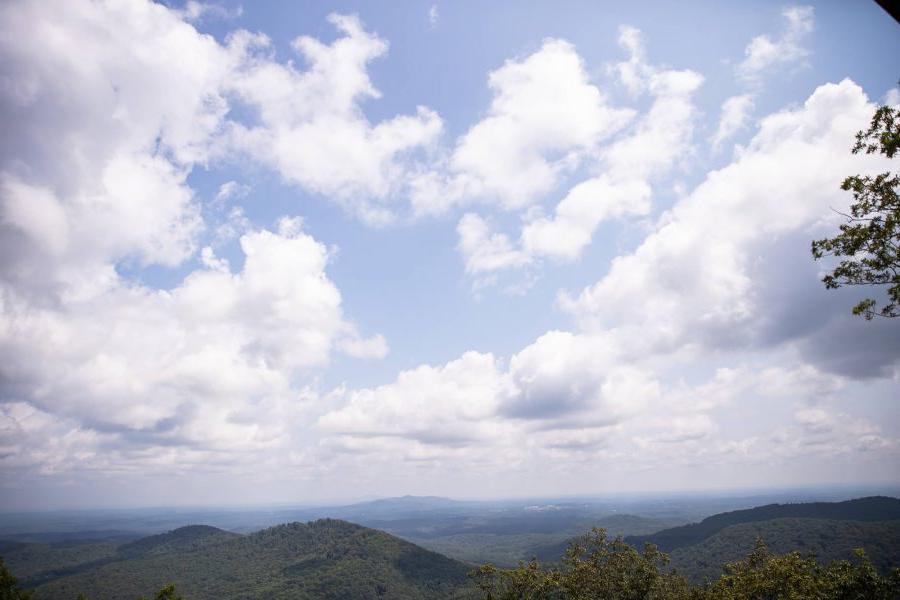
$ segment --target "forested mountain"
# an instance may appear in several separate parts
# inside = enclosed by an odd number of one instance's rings
[[[900,564],[900,521],[839,521],[828,519],[787,518],[738,524],[727,527],[697,544],[676,549],[670,553],[671,565],[691,581],[697,583],[718,578],[722,570],[722,565],[740,560],[753,550],[757,539],[762,539],[772,552],[780,554],[795,551],[814,556],[820,563],[853,559],[855,549],[863,548],[878,570],[884,573]]]
[[[338,520],[322,520],[306,524],[292,523],[274,527],[243,537],[210,527],[194,526],[132,542],[118,548],[116,552],[51,575],[60,575],[46,582],[47,573],[27,573],[16,569],[24,563],[17,555],[25,548],[11,549],[7,559],[11,570],[22,578],[25,585],[45,581],[36,587],[36,596],[42,600],[73,600],[80,592],[93,599],[133,599],[141,595],[150,596],[169,582],[176,582],[180,593],[191,600],[241,598],[360,598],[464,598],[474,590],[468,576],[470,566],[429,551],[385,533]]]
[[[647,542],[657,545],[659,550],[670,553],[671,566],[696,583],[720,576],[723,564],[739,560],[753,550],[756,540],[760,537],[776,553],[798,551],[807,556],[813,556],[822,563],[853,558],[855,549],[864,548],[876,568],[884,572],[900,564],[900,500],[887,497],[870,497],[849,501],[829,503],[822,502],[768,505],[746,510],[731,511],[710,516],[701,522],[667,529],[648,534],[626,536],[625,541],[639,550]],[[543,563],[557,563],[575,538],[565,540],[531,548],[531,556]],[[611,528],[606,531],[612,536],[620,533]],[[625,521],[623,525],[638,526],[635,522]],[[599,522],[595,526],[604,527],[605,523]]]
[[[662,552],[670,552],[678,548],[699,543],[729,526],[766,520],[789,518],[824,519],[844,521],[883,521],[900,520],[900,499],[881,496],[875,496],[839,502],[822,502],[787,504],[773,504],[745,510],[740,510],[722,513],[711,516],[699,522],[663,530],[650,535],[627,537],[625,541],[640,548],[645,542],[654,543]]]
[[[900,564],[900,499],[873,497],[844,502],[777,504],[713,515],[698,523],[652,532],[666,522],[662,519],[620,514],[591,519],[585,511],[554,505],[541,505],[532,510],[507,510],[491,516],[460,515],[457,520],[445,515],[435,520],[432,532],[440,534],[421,540],[431,545],[429,550],[385,532],[334,519],[290,523],[243,535],[204,525],[192,525],[149,537],[42,542],[0,541],[0,554],[24,586],[36,590],[36,600],[73,599],[83,592],[90,600],[148,598],[171,581],[177,584],[179,593],[189,600],[242,598],[478,598],[476,583],[469,576],[476,562],[507,566],[535,557],[550,567],[539,575],[551,588],[561,581],[560,567],[579,581],[580,563],[562,560],[571,541],[582,544],[585,537],[560,536],[576,526],[604,528],[603,538],[594,537],[594,544],[611,561],[609,550],[643,574],[661,568],[657,584],[676,587],[679,593],[664,598],[689,597],[688,583],[723,585],[723,566],[757,552],[759,538],[780,558],[763,561],[774,569],[796,568],[827,582],[851,567],[825,567],[831,561],[848,560],[859,565],[853,550],[863,547],[877,570],[887,577],[900,578],[887,572]],[[502,575],[503,571],[487,570],[488,580],[503,586],[538,575],[536,563]],[[666,567],[658,553],[640,559],[631,547],[642,548],[644,540],[659,544],[670,551],[671,562]],[[609,565],[609,581],[628,580],[632,576]],[[647,534],[615,540],[615,536],[631,532]],[[858,577],[873,579],[876,570],[867,575],[863,565]],[[746,565],[751,571],[764,563],[751,561]],[[466,563],[446,557],[443,552],[465,559]],[[421,532],[425,520],[410,525]],[[816,571],[815,563],[833,571]],[[460,533],[446,535],[452,525]],[[400,524],[411,518],[403,513]]]

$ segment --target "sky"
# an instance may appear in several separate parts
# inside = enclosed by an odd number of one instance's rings
[[[900,26],[873,2],[649,2],[645,3],[551,2],[151,2],[147,0],[8,0],[0,9],[0,509],[321,502],[409,494],[476,498],[900,483],[900,319],[866,321],[849,313],[864,291],[826,290],[820,280],[831,263],[812,260],[809,242],[835,233],[852,198],[838,187],[844,176],[898,168],[880,155],[851,155],[850,147],[879,104],[900,104]]]

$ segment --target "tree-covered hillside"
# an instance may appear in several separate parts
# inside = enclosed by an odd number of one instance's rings
[[[722,565],[740,560],[753,550],[757,539],[763,539],[770,550],[776,553],[798,551],[805,556],[812,555],[821,563],[827,563],[837,560],[850,560],[854,558],[854,549],[863,548],[876,568],[884,573],[900,564],[900,521],[875,522],[790,518],[738,524],[726,528],[697,544],[676,549],[670,553],[671,565],[690,580],[696,583],[716,579],[721,573]]]
[[[900,520],[900,499],[881,496],[875,496],[840,502],[821,502],[790,504],[775,504],[717,514],[705,519],[700,522],[664,530],[651,535],[626,537],[626,541],[639,548],[645,543],[654,543],[662,552],[670,552],[674,549],[699,543],[729,526],[746,523],[785,518],[802,518],[859,521],[883,521]]]
[[[718,577],[708,583],[694,586],[679,573],[666,567],[668,558],[649,543],[641,553],[619,538],[610,539],[602,529],[594,529],[592,533],[573,542],[558,565],[544,567],[535,560],[511,570],[502,570],[490,565],[483,565],[474,575],[483,600],[804,600],[897,600],[900,596],[900,568],[880,575],[861,550],[851,561],[835,561],[824,565],[796,551],[780,555],[770,551],[762,540],[757,540],[751,552],[743,559],[723,566]]]
[[[472,589],[468,574],[471,567],[381,532],[338,520],[321,520],[310,524],[294,523],[278,526],[245,536],[235,536],[213,528],[195,529],[148,538],[128,545],[124,551],[144,553],[103,563],[95,567],[50,581],[36,588],[36,598],[43,600],[73,600],[80,592],[93,599],[133,599],[142,595],[150,597],[169,582],[177,582],[179,593],[192,600],[240,598],[279,599],[400,598],[421,599],[465,597]]]
[[[759,590],[773,598],[796,597],[823,590],[821,598],[866,598],[900,589],[900,519],[880,520],[900,512],[900,500],[874,497],[847,502],[771,505],[714,515],[697,524],[669,529],[647,536],[681,544],[666,559],[657,547],[614,536],[624,531],[651,531],[661,521],[621,514],[600,519],[609,529],[595,529],[593,535],[575,538],[567,551],[555,534],[506,531],[512,520],[508,515],[498,521],[498,532],[467,533],[429,538],[429,543],[446,545],[457,554],[506,556],[511,567],[515,557],[538,560],[507,571],[486,564],[474,581],[470,576],[473,566],[436,553],[384,532],[334,519],[282,525],[244,536],[200,524],[134,540],[88,540],[45,543],[0,542],[0,552],[22,586],[35,590],[34,600],[73,600],[81,593],[91,600],[150,598],[171,582],[177,584],[177,594],[189,600],[244,598],[355,598],[470,598],[482,593],[484,598],[537,599],[593,598],[720,599],[755,598]],[[818,517],[771,517],[778,514],[814,515]],[[855,551],[861,547],[869,558],[861,560]],[[763,541],[770,550],[760,550]]]

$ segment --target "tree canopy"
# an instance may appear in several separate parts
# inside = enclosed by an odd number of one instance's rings
[[[483,600],[584,600],[602,598],[621,600],[696,600],[805,599],[834,600],[856,598],[874,600],[894,600],[900,596],[900,568],[885,576],[880,574],[861,549],[857,551],[855,561],[835,561],[823,566],[813,557],[794,552],[781,555],[771,553],[761,539],[757,540],[754,550],[743,560],[725,565],[720,578],[701,586],[693,586],[679,573],[666,568],[668,557],[651,544],[646,544],[643,552],[639,552],[619,538],[609,539],[603,529],[594,529],[590,535],[572,544],[559,567],[544,568],[535,561],[520,564],[517,569],[503,570],[486,564],[473,573]]]
[[[876,316],[887,317],[900,317],[900,198],[898,194],[900,176],[889,171],[874,176],[852,175],[842,181],[841,189],[852,192],[854,200],[837,236],[812,241],[812,255],[817,260],[830,256],[842,258],[836,267],[822,279],[827,289],[833,289],[849,285],[886,287],[887,302],[879,306],[876,298],[866,297],[853,307],[852,312],[869,320]],[[889,106],[880,106],[876,111],[868,129],[858,132],[851,152],[879,153],[892,160],[900,145],[900,112]]]

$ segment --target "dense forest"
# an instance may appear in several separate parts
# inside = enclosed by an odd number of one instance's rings
[[[776,553],[785,553],[796,550],[805,555],[815,556],[820,562],[826,563],[837,560],[853,560],[856,548],[864,548],[875,567],[882,572],[888,572],[891,567],[900,565],[900,521],[867,522],[863,521],[839,521],[824,519],[775,519],[769,521],[745,523],[728,527],[697,544],[676,549],[670,553],[671,565],[691,581],[697,583],[718,578],[722,565],[739,560],[752,550],[757,539],[764,539],[770,550]]]
[[[559,544],[534,546],[546,554],[509,569],[485,561],[457,561],[377,530],[334,519],[282,525],[243,535],[199,524],[137,539],[94,539],[40,543],[0,540],[0,553],[7,558],[0,581],[0,600],[25,598],[16,588],[28,589],[35,600],[74,599],[81,594],[92,600],[156,597],[161,600],[251,598],[395,598],[500,599],[639,598],[715,600],[721,598],[900,598],[900,499],[873,497],[846,502],[774,505],[717,514],[698,523],[661,530],[641,542],[595,526],[589,535],[574,538],[556,554]],[[632,531],[653,524],[653,520],[614,514],[597,522]],[[498,537],[499,543],[541,542],[543,533],[527,530],[512,537]],[[461,547],[490,543],[486,533],[458,534]],[[666,554],[653,541],[654,537],[678,546]]]
[[[773,504],[745,510],[739,510],[713,515],[697,523],[671,528],[646,536],[628,536],[627,541],[637,546],[647,542],[652,543],[666,553],[678,548],[696,544],[730,526],[739,524],[785,518],[809,518],[848,521],[887,521],[900,519],[900,499],[881,496],[874,496],[840,502],[820,502],[789,504]]]
[[[188,527],[123,545],[116,553],[61,571],[41,572],[16,552],[10,554],[9,565],[13,573],[21,573],[24,586],[35,588],[36,598],[73,600],[82,592],[89,598],[120,598],[132,600],[142,595],[150,595],[170,582],[176,582],[180,593],[192,599],[251,598],[453,598],[470,587],[468,574],[471,567],[379,531],[336,520],[321,520],[310,524],[294,523],[269,528],[250,535],[240,536],[209,527]]]

